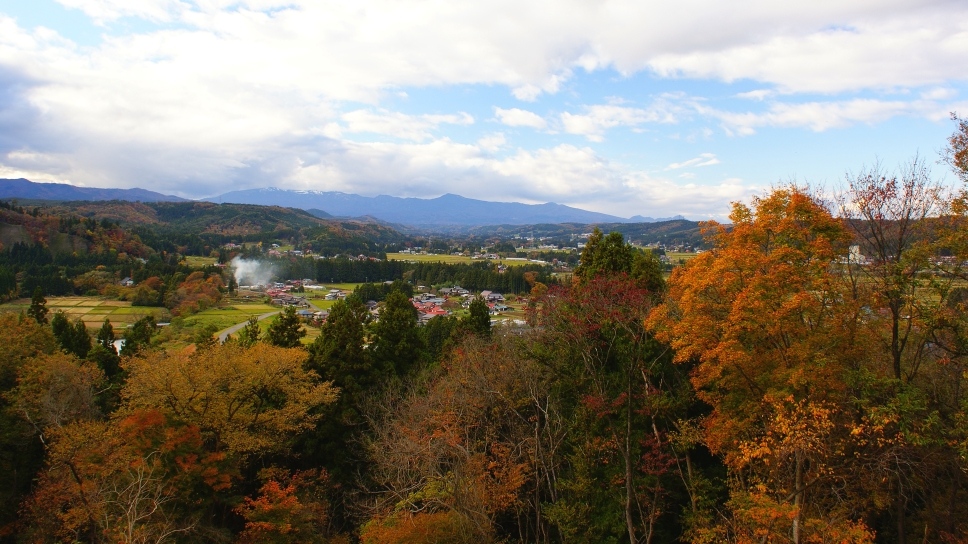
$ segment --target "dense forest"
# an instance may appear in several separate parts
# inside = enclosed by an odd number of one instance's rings
[[[152,345],[153,321],[138,322],[133,348],[115,353],[108,323],[93,337],[48,314],[40,285],[27,312],[0,314],[0,538],[7,542],[602,542],[951,543],[968,541],[968,276],[968,189],[947,190],[916,160],[894,173],[875,168],[859,173],[831,200],[803,185],[780,185],[747,203],[734,203],[729,225],[707,223],[703,231],[710,248],[666,277],[657,258],[633,248],[620,232],[592,233],[571,276],[561,282],[542,269],[524,270],[506,287],[528,293],[528,327],[493,327],[481,298],[460,318],[440,317],[421,327],[409,298],[414,279],[488,283],[488,268],[383,263],[396,284],[359,289],[383,300],[377,320],[358,295],[336,302],[315,341],[303,347],[294,310],[288,310],[264,332],[254,322],[223,345],[203,337],[191,349],[165,351]],[[119,248],[90,249],[117,227],[108,221],[79,220],[73,234],[89,246],[83,258],[106,269],[120,264]],[[945,158],[968,184],[968,124],[961,121]],[[20,247],[8,263],[41,263],[50,243]],[[46,215],[8,206],[5,210],[39,220],[23,227],[62,232]],[[165,265],[164,254],[145,251],[132,235],[125,253]],[[214,272],[194,271],[194,281],[213,285]]]

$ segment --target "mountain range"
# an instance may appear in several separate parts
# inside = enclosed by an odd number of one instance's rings
[[[681,216],[656,219],[640,216],[624,218],[553,203],[531,204],[483,201],[450,194],[430,199],[393,197],[385,195],[370,197],[338,192],[304,191],[266,188],[234,191],[204,199],[209,202],[282,206],[306,210],[319,217],[369,217],[385,222],[422,228],[497,225],[522,225],[546,223],[640,223],[682,219]],[[74,201],[111,200],[150,202],[179,202],[187,199],[141,189],[99,189],[52,183],[35,183],[25,179],[0,179],[0,198]]]
[[[188,201],[186,199],[171,195],[167,195],[139,188],[125,189],[95,188],[81,187],[59,183],[38,183],[22,178],[17,179],[0,179],[0,198],[13,199],[72,201],[90,201],[113,200],[149,202],[167,201],[171,202]]]

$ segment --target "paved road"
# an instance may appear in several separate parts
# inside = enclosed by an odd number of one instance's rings
[[[248,320],[240,323],[232,326],[218,333],[219,342],[225,342],[226,338],[231,334],[233,334],[242,329],[248,322]],[[276,311],[267,313],[258,316],[258,320],[260,321],[280,313],[280,311]]]

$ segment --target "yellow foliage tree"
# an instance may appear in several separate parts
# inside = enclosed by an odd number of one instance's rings
[[[304,369],[305,350],[274,347],[261,342],[247,349],[233,342],[191,354],[157,352],[128,361],[125,368],[130,374],[122,394],[126,411],[156,408],[182,421],[199,427],[203,436],[215,450],[241,456],[278,451],[286,446],[288,438],[311,427],[319,416],[312,413],[312,409],[335,401],[338,391],[328,382],[321,382],[315,373]]]

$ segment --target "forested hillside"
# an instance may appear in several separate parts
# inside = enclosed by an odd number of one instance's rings
[[[897,171],[863,170],[830,202],[806,186],[784,185],[731,209],[731,226],[707,224],[708,250],[666,276],[658,259],[629,245],[622,233],[593,231],[571,276],[561,279],[536,269],[519,274],[527,292],[527,327],[492,326],[485,301],[477,297],[461,317],[436,317],[419,327],[408,281],[358,288],[383,300],[374,314],[357,295],[335,302],[315,339],[304,348],[294,307],[262,331],[255,321],[223,345],[206,336],[187,349],[164,350],[153,344],[154,323],[139,323],[137,348],[116,355],[107,326],[87,340],[91,355],[80,354],[64,321],[48,320],[40,295],[25,314],[0,314],[0,511],[4,542],[436,542],[951,543],[968,541],[968,348],[968,189],[942,187],[918,160]],[[344,259],[387,275],[484,277],[488,269]],[[960,123],[949,158],[968,182],[968,125]]]

